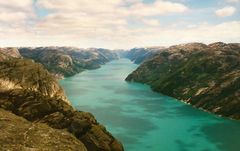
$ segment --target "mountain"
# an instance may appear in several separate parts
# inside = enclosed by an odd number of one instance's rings
[[[44,69],[42,65],[31,60],[20,58],[15,58],[10,55],[3,54],[1,50],[0,58],[5,58],[0,61],[0,114],[1,120],[0,120],[2,139],[0,139],[0,148],[23,149],[34,149],[42,147],[48,150],[56,150],[58,144],[62,144],[58,147],[64,146],[59,150],[76,150],[85,151],[86,149],[90,151],[122,151],[123,147],[103,126],[98,123],[92,114],[73,109],[66,97],[63,90],[58,84],[54,76]]]
[[[190,104],[198,108],[220,115],[235,119],[240,119],[240,44],[238,43],[227,44],[219,42],[207,45],[200,43],[192,43],[172,46],[163,51],[160,52],[150,59],[141,64],[137,69],[126,78],[127,81],[131,81],[144,83],[150,85],[153,90],[169,96],[171,96]]]
[[[59,77],[61,77],[66,76],[64,77],[72,76],[86,69],[94,69],[98,68],[102,65],[110,61],[118,58],[117,54],[112,51],[105,49],[99,49],[95,48],[83,49],[71,47],[39,47],[35,48],[19,48],[19,51],[21,55],[25,58],[33,59],[35,61],[44,65],[45,68],[50,72]]]
[[[151,58],[158,53],[164,50],[166,48],[164,47],[150,47],[146,48],[134,48],[128,51],[122,52],[121,51],[122,57],[123,57],[127,58],[134,62],[134,63],[139,64],[146,60],[150,59]]]

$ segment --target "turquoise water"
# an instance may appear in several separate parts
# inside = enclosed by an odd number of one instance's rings
[[[109,131],[123,143],[126,151],[236,151],[240,150],[240,122],[229,120],[224,118],[220,118],[208,113],[195,109],[172,98],[153,92],[148,86],[136,83],[128,83],[124,81],[127,75],[138,67],[127,59],[120,59],[109,63],[96,70],[89,70],[72,77],[59,81],[65,90],[68,97],[76,109],[93,113],[99,122],[106,126]]]

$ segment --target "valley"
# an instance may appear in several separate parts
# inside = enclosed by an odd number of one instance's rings
[[[90,70],[62,80],[60,82],[73,106],[79,110],[88,111],[94,114],[99,121],[106,126],[106,127],[116,138],[122,142],[126,151],[147,151],[145,150],[157,151],[161,150],[174,151],[181,149],[187,151],[200,151],[204,150],[213,151],[235,151],[236,148],[240,148],[239,143],[236,141],[240,139],[240,125],[239,121],[235,121],[216,116],[210,113],[204,112],[173,98],[152,91],[150,87],[146,85],[132,82],[130,83],[125,81],[126,76],[131,72],[135,70],[139,65],[134,64],[127,59],[115,60],[95,70]]]
[[[227,44],[219,42],[207,45],[200,43],[191,43],[166,47],[157,47],[135,48],[123,51],[93,48],[85,49],[70,47],[40,47],[0,48],[0,115],[3,119],[10,118],[9,123],[25,123],[19,128],[14,127],[4,128],[9,133],[4,133],[5,137],[11,138],[15,136],[19,138],[24,137],[22,131],[29,128],[32,123],[37,128],[33,131],[34,135],[41,131],[47,131],[56,135],[56,139],[67,142],[65,147],[59,149],[72,149],[79,146],[79,150],[104,151],[120,151],[124,150],[131,151],[143,151],[147,150],[158,151],[162,149],[170,151],[174,151],[178,149],[200,151],[204,150],[213,151],[233,151],[240,147],[236,141],[239,137],[240,97],[240,83],[239,79],[240,63],[240,44]],[[10,141],[1,140],[1,147],[14,149],[18,148],[25,149],[27,144],[30,148],[38,149],[40,145],[36,142],[28,144],[23,141],[18,141],[13,147]],[[65,141],[66,137],[75,142],[74,144]],[[4,126],[9,122],[0,121]],[[54,148],[49,140],[49,144],[49,148]],[[19,132],[18,136],[11,132]],[[64,136],[58,132],[65,132]],[[31,134],[26,137],[33,137]]]

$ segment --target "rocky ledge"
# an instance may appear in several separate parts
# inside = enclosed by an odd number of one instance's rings
[[[196,107],[216,114],[235,119],[240,119],[240,44],[227,44],[220,42],[207,45],[200,43],[194,43],[172,46],[164,50],[159,52],[151,58],[143,63],[132,73],[126,78],[127,81],[131,81],[145,83],[151,86],[153,90],[169,96],[171,96],[190,104]]]
[[[68,150],[75,151],[87,151],[83,143],[82,143],[76,138],[68,132],[63,130],[59,130],[51,128],[45,124],[39,123],[34,123],[30,122],[25,119],[5,110],[0,109],[0,131],[1,135],[0,142],[0,146],[1,150],[16,151],[22,151],[31,150],[44,151],[48,150],[55,151],[55,150],[64,151]]]
[[[11,57],[5,54],[3,58],[0,53],[0,120],[1,132],[0,147],[4,149],[7,148],[14,150],[31,150],[35,149],[44,150],[56,150],[105,151],[123,151],[122,144],[111,135],[105,128],[105,127],[98,123],[92,114],[84,112],[78,111],[72,108],[63,91],[55,79],[48,71],[44,69],[42,65],[29,60]]]

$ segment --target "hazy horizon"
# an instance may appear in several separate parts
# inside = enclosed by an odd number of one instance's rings
[[[101,47],[87,47],[71,46],[64,46],[66,45],[60,46],[48,46],[50,45],[42,46],[8,46],[0,47],[1,48],[31,48],[46,47],[63,47],[76,48],[85,50],[92,49],[106,49],[114,51],[117,50],[121,50],[125,51],[136,48],[156,48],[160,47],[164,48],[168,48],[175,45],[189,44],[194,43],[201,43],[207,45],[214,43],[221,42],[223,41],[217,41],[215,42],[210,43],[196,42],[191,42],[183,43],[175,44],[167,46],[160,46],[162,45],[156,46],[158,45],[154,46],[139,46],[128,48],[121,48],[123,49],[118,48],[114,49]],[[240,42],[236,42],[234,43],[240,44]],[[224,42],[223,43],[229,44],[232,42],[228,43]]]

